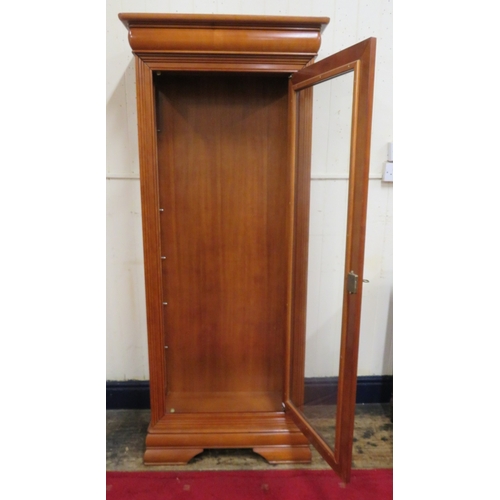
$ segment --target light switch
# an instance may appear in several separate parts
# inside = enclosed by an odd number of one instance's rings
[[[384,171],[382,179],[385,182],[393,182],[393,162],[386,162]]]

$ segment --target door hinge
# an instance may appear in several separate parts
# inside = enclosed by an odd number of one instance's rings
[[[358,275],[357,275],[352,271],[348,272],[347,287],[348,293],[352,294],[356,294],[357,293],[358,285]]]

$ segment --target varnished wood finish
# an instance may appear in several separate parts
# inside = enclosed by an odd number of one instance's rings
[[[292,278],[292,295],[291,340],[291,365],[293,369],[291,373],[291,385],[290,396],[296,404],[302,405],[304,396],[305,345],[306,325],[307,285],[309,229],[310,183],[312,135],[312,105],[313,89],[304,89],[299,95],[292,91],[291,99],[296,99],[297,114],[296,119],[296,138],[297,146],[295,152],[296,170],[296,177],[294,199],[294,233],[291,280]]]
[[[307,439],[299,430],[289,416],[282,412],[254,412],[206,414],[202,413],[168,414],[154,426],[150,426],[146,442],[145,464],[186,463],[198,450],[206,448],[251,448],[273,463],[288,463],[293,462],[302,463],[310,461],[311,457]]]
[[[309,184],[311,165],[312,117],[312,103],[313,93],[312,89],[307,89],[299,94],[295,94],[290,78],[288,93],[289,122],[288,126],[289,148],[288,154],[289,172],[288,180],[290,202],[287,220],[288,258],[287,312],[285,342],[285,350],[287,354],[285,362],[285,383],[284,394],[286,400],[290,399],[298,404],[302,404],[304,397],[305,341],[307,284],[308,240],[309,214],[309,199],[310,195]]]
[[[249,447],[273,462],[305,462],[311,458],[306,435],[346,482],[350,475],[362,282],[373,81],[374,38],[313,65],[327,18],[158,14],[120,14],[136,59],[138,118],[152,420],[146,441],[145,464],[184,463],[207,447]],[[352,140],[346,266],[360,276],[358,294],[345,295],[339,383],[339,395],[335,450],[329,449],[291,402],[301,402],[304,361],[312,93],[313,84],[351,69],[355,71],[355,95]]]
[[[345,481],[349,481],[351,467],[355,404],[363,271],[369,165],[375,53],[375,39],[371,38],[308,67],[293,75],[291,81],[293,90],[303,92],[316,84],[348,71],[354,71],[354,92],[348,209],[346,243],[345,276],[337,408],[335,446],[333,450],[310,425],[298,408],[302,402],[299,389],[292,384],[301,384],[301,376],[294,375],[294,371],[302,368],[300,364],[292,364],[289,379],[292,385],[288,392],[292,397],[284,403],[299,427],[308,437],[324,458]],[[295,296],[302,294],[305,285],[299,281],[304,278],[305,269],[303,255],[307,248],[306,219],[299,219],[305,208],[298,208],[296,220],[298,225],[296,238],[295,265],[296,272],[294,285],[297,290]],[[297,172],[309,170],[310,146],[303,134],[297,133]],[[292,348],[291,357],[295,355],[293,342],[300,344],[295,348],[299,353],[305,340],[299,312],[295,326],[296,330],[289,334],[294,341],[289,343]],[[358,292],[351,295],[347,290],[347,275],[350,270],[358,275]],[[297,204],[302,193],[305,202],[310,183],[304,178],[302,182],[298,175]],[[301,148],[305,149],[308,154],[301,155]]]
[[[164,316],[168,387],[171,392],[183,393],[226,392],[247,399],[245,393],[281,391],[283,384],[283,355],[286,283],[286,247],[284,219],[287,207],[285,176],[287,143],[286,130],[288,82],[286,78],[229,75],[181,75],[167,74],[157,78],[158,104],[158,159],[160,176],[161,238],[163,265],[164,300],[167,304]],[[234,399],[219,398],[218,403],[239,407]],[[271,410],[281,410],[281,398]],[[218,411],[228,410],[222,405]]]
[[[311,462],[311,452],[308,445],[304,445],[300,446],[278,446],[254,447],[252,451],[263,456],[270,464],[282,464],[291,463],[298,464],[302,463],[306,464]]]
[[[281,391],[254,392],[241,390],[239,391],[212,391],[198,392],[192,391],[169,391],[166,398],[166,405],[167,411],[184,412],[205,412],[218,413],[223,411],[228,412],[263,411],[269,411],[273,412],[282,410],[283,395]],[[281,368],[281,363],[277,363],[277,368]],[[276,375],[281,376],[281,373],[276,372]]]
[[[118,16],[125,26],[129,30],[135,27],[159,27],[166,28],[174,26],[182,27],[191,29],[196,27],[225,28],[232,27],[242,29],[255,29],[261,27],[269,27],[288,31],[321,30],[321,32],[329,21],[329,17],[277,16],[248,15],[206,14],[158,13],[120,13]]]
[[[352,47],[357,59],[357,69],[355,75],[355,97],[353,108],[352,148],[351,152],[349,206],[347,233],[346,267],[358,275],[358,290],[356,294],[349,294],[344,286],[344,295],[343,328],[341,342],[341,355],[339,373],[338,412],[339,428],[336,429],[336,453],[340,465],[339,472],[346,482],[350,479],[356,395],[356,385],[363,282],[369,171],[375,65],[376,38],[371,38]]]
[[[121,14],[136,59],[140,160],[146,282],[152,418],[146,441],[145,464],[183,463],[206,447],[250,447],[273,462],[302,462],[310,460],[308,441],[283,408],[285,334],[291,305],[291,257],[294,193],[290,188],[295,176],[289,171],[288,84],[290,74],[309,64],[316,55],[326,18]]]
[[[154,424],[165,414],[165,390],[164,383],[166,375],[163,336],[163,308],[161,299],[163,292],[161,271],[159,201],[158,169],[156,152],[157,148],[156,137],[155,103],[151,71],[140,58],[136,56],[136,79],[138,119],[139,147],[142,211],[142,219],[147,313],[148,347],[150,378],[151,419]]]
[[[145,465],[183,465],[188,463],[193,458],[204,451],[204,448],[193,448],[181,446],[170,448],[166,446],[160,448],[156,448],[149,446],[144,455],[144,461]]]
[[[260,72],[265,71],[291,73],[305,66],[316,55],[320,45],[322,28],[330,21],[324,17],[309,18],[273,16],[186,15],[181,14],[119,14],[120,18],[129,31],[129,41],[134,53],[138,54],[145,63],[155,69],[165,70],[224,71]]]

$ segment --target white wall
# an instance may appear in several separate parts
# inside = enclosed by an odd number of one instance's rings
[[[381,175],[387,152],[387,145],[392,140],[392,0],[370,0],[363,4],[349,0],[319,0],[303,1],[255,0],[248,2],[233,0],[152,1],[144,0],[108,0],[107,5],[107,336],[107,380],[148,379],[145,303],[140,206],[134,66],[126,29],[117,18],[118,12],[150,12],[328,16],[331,20],[323,34],[319,59],[371,36],[377,37],[377,53],[367,229],[365,264],[365,278],[371,282],[364,287],[358,374],[363,375],[392,374],[392,184],[381,183]],[[313,342],[308,353],[307,376],[332,375],[330,360],[336,355],[331,326],[337,313],[331,308],[332,281],[332,264],[324,256],[330,256],[333,243],[331,229],[324,221],[335,220],[328,216],[328,210],[334,209],[332,193],[343,190],[346,183],[333,169],[330,180],[312,180],[311,229],[308,322],[308,336]],[[325,170],[313,162],[313,174]],[[332,123],[320,123],[318,130],[327,129]]]

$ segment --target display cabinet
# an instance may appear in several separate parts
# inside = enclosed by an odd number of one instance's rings
[[[151,415],[144,458],[146,464],[183,464],[207,448],[250,448],[273,463],[311,461],[309,443],[313,443],[344,480],[349,480],[353,430],[368,174],[375,42],[372,38],[314,64],[327,18],[160,14],[119,14],[128,31],[130,45],[135,56],[150,383]],[[354,72],[352,135],[342,345],[335,448],[326,445],[301,411],[303,388],[311,133],[312,86],[347,72]]]

